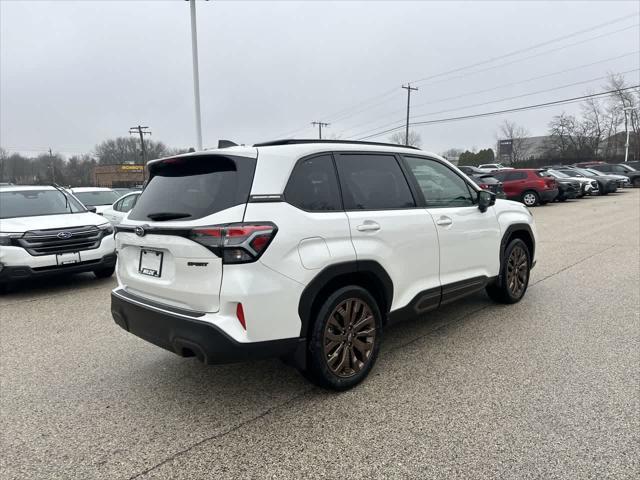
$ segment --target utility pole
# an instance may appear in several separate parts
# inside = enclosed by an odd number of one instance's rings
[[[53,155],[52,150],[51,148],[48,149],[50,160],[50,167],[52,179],[52,183],[55,184],[55,174],[54,159]]]
[[[626,142],[625,145],[625,164],[628,160],[629,142],[629,137],[630,131],[629,133],[628,123],[627,112],[630,111],[634,110],[634,108],[630,106],[628,107],[624,107],[623,109],[625,117]]]
[[[150,131],[148,131],[149,127],[145,126],[138,125],[129,129],[129,134],[138,134],[140,138],[141,146],[141,150],[143,169],[143,183],[146,178],[146,164],[147,160],[146,149],[144,139],[144,135],[150,135],[153,133]]]
[[[405,141],[405,145],[408,146],[409,144],[409,128],[410,106],[410,101],[411,91],[416,91],[419,89],[416,87],[411,87],[410,83],[408,83],[407,86],[402,85],[402,88],[407,90],[407,105],[406,122]]]
[[[317,125],[318,125],[319,133],[319,139],[322,139],[322,128],[323,126],[326,127],[330,125],[330,123],[326,123],[318,121],[314,121],[310,123],[314,126]]]
[[[195,112],[197,147],[200,152],[203,148],[202,141],[200,98],[199,77],[198,55],[197,36],[196,11],[196,5],[195,0],[189,0],[190,4],[191,31],[192,49],[193,77],[194,90]]]

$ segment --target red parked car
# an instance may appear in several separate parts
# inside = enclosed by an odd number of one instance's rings
[[[493,172],[493,175],[499,180],[503,182],[503,188],[507,199],[519,201],[530,207],[540,204],[545,204],[552,201],[557,197],[559,192],[557,183],[555,179],[547,176],[543,176],[540,169],[513,169],[509,170],[502,170]]]

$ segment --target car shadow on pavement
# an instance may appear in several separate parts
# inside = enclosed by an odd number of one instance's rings
[[[252,400],[258,405],[268,405],[270,401],[285,402],[302,394],[317,395],[335,394],[313,386],[294,368],[277,359],[272,359],[225,365],[206,365],[194,358],[181,358],[169,352],[160,351],[154,360],[140,363],[127,374],[128,389],[141,389],[145,392],[153,391],[153,402],[159,416],[171,415],[166,409],[171,410],[177,401],[186,402],[202,414],[211,408],[240,409],[239,402],[245,406],[240,410],[251,409]],[[448,330],[473,319],[475,313],[495,304],[491,302],[482,291],[420,318],[405,321],[386,327],[384,334],[384,339],[374,373],[383,375],[393,360],[393,352],[404,348],[426,338],[425,348],[429,348],[429,336],[440,337],[447,334]],[[201,399],[194,405],[193,398]],[[170,402],[163,406],[164,399]]]
[[[92,273],[80,273],[72,275],[59,275],[48,277],[20,281],[0,287],[0,298],[7,300],[31,298],[35,295],[44,295],[46,296],[75,291],[86,288],[102,288],[106,285],[112,284],[115,288],[115,276],[104,279],[96,279]]]

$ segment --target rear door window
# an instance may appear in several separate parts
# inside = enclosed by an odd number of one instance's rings
[[[415,202],[406,179],[394,155],[376,154],[338,154],[336,160],[345,210],[370,210],[401,209],[415,207]]]
[[[332,156],[327,154],[301,159],[296,165],[292,173],[284,193],[285,198],[287,202],[303,210],[310,211],[333,211],[342,210],[338,183]]]
[[[526,179],[527,177],[527,173],[525,172],[508,172],[507,177],[507,181],[520,180]]]
[[[234,156],[204,155],[189,157],[178,157],[165,160],[151,165],[150,169],[151,179],[129,215],[131,220],[146,221],[191,220],[208,216],[234,206],[247,203],[251,188],[256,163],[256,159]]]

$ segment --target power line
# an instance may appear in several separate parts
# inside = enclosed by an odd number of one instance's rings
[[[578,65],[578,66],[529,78],[522,80],[499,85],[487,89],[470,92],[464,94],[423,103],[416,105],[415,109],[426,105],[432,105],[446,101],[460,99],[472,95],[474,95],[512,86],[554,76],[588,67],[599,64],[633,55],[640,53],[640,50],[636,50],[625,54],[614,57],[612,57],[586,64]]]
[[[576,82],[559,86],[527,93],[493,100],[444,110],[433,112],[427,114],[417,115],[413,117],[414,119],[423,117],[467,109],[485,105],[507,101],[548,92],[570,87],[580,85],[607,78],[607,76],[603,76],[579,82]],[[350,136],[359,136],[368,134],[370,131],[374,131],[398,123],[399,119],[395,121],[387,123],[376,128],[367,130],[367,131],[352,135]],[[640,70],[639,68],[619,73],[624,74],[634,72]]]
[[[631,19],[626,15],[596,25],[591,27],[574,32],[537,44],[510,52],[502,55],[461,67],[431,75],[410,83],[421,83],[430,79],[441,77],[477,66],[495,62],[497,60],[522,53],[586,33],[610,25]],[[326,118],[331,118],[334,122],[340,119],[345,119],[369,109],[381,103],[370,105],[362,110],[351,114],[351,111],[378,99],[397,93],[397,90],[392,89],[385,92],[358,103],[329,115],[323,116]],[[549,51],[537,54],[500,65],[492,67],[472,73],[480,73],[484,71],[497,68],[539,56],[607,36],[636,27],[639,25],[634,23],[634,25],[569,44]]]
[[[522,80],[492,87],[487,89],[470,92],[460,95],[453,96],[422,103],[414,106],[414,108],[419,108],[427,105],[431,105],[447,101],[454,100],[477,94],[484,93],[495,90],[549,77],[573,71],[614,60],[640,53],[640,49],[635,51],[586,64],[581,65],[568,69],[566,69],[538,76],[532,77]],[[376,123],[377,118],[363,123],[358,124],[341,131],[340,134],[344,134],[346,131],[355,129],[369,124]],[[400,114],[403,110],[397,110],[389,114],[390,115]],[[384,128],[384,124],[382,127],[377,127],[373,129]]]
[[[459,67],[448,71],[435,74],[414,81],[411,83],[418,83],[452,73],[454,73],[477,66],[495,62],[497,60],[516,55],[554,43],[586,33],[593,30],[629,19],[629,15],[626,15],[609,21],[581,30],[552,39],[544,42],[520,49],[495,57],[468,65],[463,67]]]
[[[629,87],[576,97],[537,104],[495,111],[456,117],[452,117],[440,119],[410,123],[410,126],[417,126],[426,125],[471,119],[529,110],[579,102],[588,98],[595,98],[630,90],[640,87],[640,84]],[[357,142],[396,131],[404,128],[404,125],[398,125],[396,127],[357,139]]]

